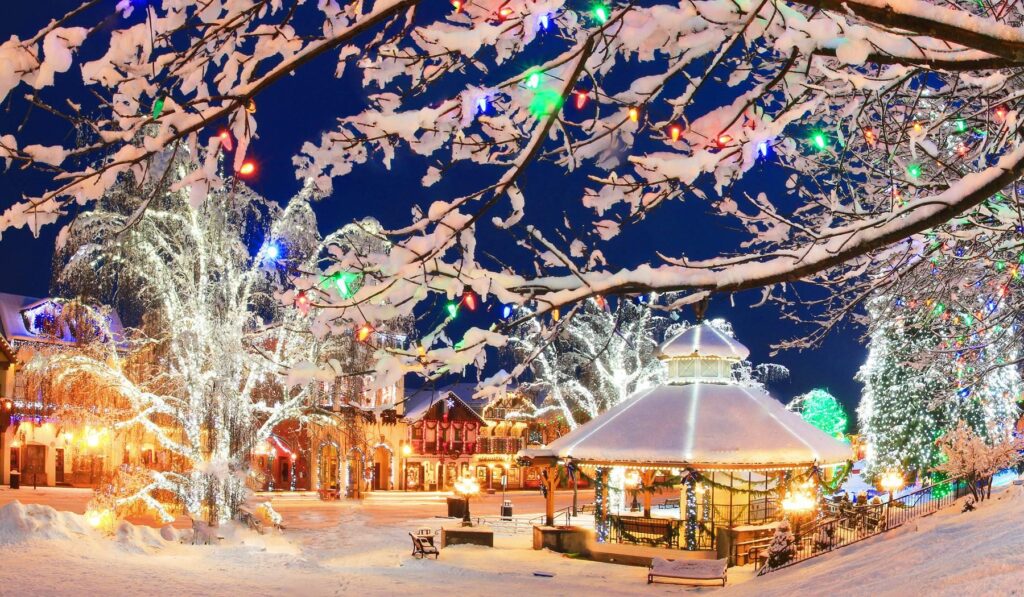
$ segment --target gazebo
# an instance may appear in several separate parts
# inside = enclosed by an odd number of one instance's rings
[[[812,426],[761,389],[735,379],[734,367],[749,356],[748,348],[705,321],[667,340],[658,350],[667,370],[667,384],[639,391],[626,400],[543,448],[523,451],[523,457],[550,467],[548,477],[556,477],[553,468],[560,464],[574,467],[592,476],[595,482],[595,525],[598,541],[632,542],[694,550],[715,549],[717,529],[755,526],[778,519],[778,507],[792,480],[823,476],[851,459],[851,447]],[[675,517],[651,516],[651,498],[657,486],[679,488],[678,510],[667,508]],[[626,510],[639,510],[638,495],[642,495],[643,516],[626,514]],[[554,509],[549,490],[549,513]]]

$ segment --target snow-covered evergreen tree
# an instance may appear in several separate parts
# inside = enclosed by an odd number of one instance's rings
[[[821,388],[816,388],[794,398],[786,405],[787,409],[799,413],[803,419],[831,436],[842,438],[847,429],[848,419],[844,408],[835,397],[826,390]]]
[[[986,346],[966,354],[941,350],[949,330],[946,319],[893,317],[878,307],[884,299],[877,299],[868,310],[873,320],[868,359],[856,375],[865,386],[858,412],[861,432],[867,443],[869,478],[893,469],[913,473],[924,473],[934,469],[941,459],[936,440],[963,420],[974,431],[984,434],[991,428],[1003,434],[1013,426],[1016,410],[1015,402],[1021,391],[1020,376],[1015,367],[1005,365],[1017,359],[1012,337],[989,334],[993,340],[989,343],[978,338],[978,344]]]
[[[768,569],[774,569],[785,565],[794,559],[797,554],[796,538],[792,531],[788,520],[783,519],[778,525],[767,549],[768,554],[767,565]]]

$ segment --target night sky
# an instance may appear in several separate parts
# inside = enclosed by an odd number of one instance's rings
[[[304,141],[318,139],[321,132],[334,124],[335,118],[362,110],[366,92],[361,86],[357,69],[350,68],[341,80],[332,78],[333,60],[321,58],[258,97],[259,137],[249,155],[259,163],[259,175],[249,184],[266,197],[285,203],[299,188],[291,161]],[[849,325],[833,333],[818,350],[799,352],[791,351],[769,358],[769,344],[798,335],[799,331],[792,322],[781,320],[775,307],[746,308],[760,298],[759,292],[735,294],[735,309],[726,295],[713,298],[707,316],[731,319],[739,339],[751,349],[754,363],[772,361],[788,366],[793,374],[790,381],[774,385],[773,393],[783,401],[814,387],[826,387],[852,410],[859,399],[860,386],[852,377],[867,355],[860,339],[861,330]],[[412,204],[428,205],[434,199],[444,199],[461,190],[454,185],[490,180],[494,171],[470,174],[460,182],[443,181],[426,190],[418,184],[424,170],[423,162],[400,152],[390,171],[372,160],[347,177],[335,179],[335,194],[316,205],[321,231],[331,231],[354,219],[372,214],[387,227],[408,224]],[[707,225],[706,206],[663,209],[654,220],[626,232],[604,252],[614,268],[632,266],[666,246],[665,238],[695,258],[710,257],[718,249],[735,248],[735,236],[720,219],[717,226]],[[36,240],[27,230],[7,230],[0,241],[0,261],[5,267],[0,291],[39,296],[48,293],[53,245],[59,226],[48,226]],[[564,172],[543,164],[531,170],[524,186],[529,216],[557,223],[564,213],[578,206],[583,187],[583,176],[566,176]],[[25,39],[56,16],[79,4],[78,0],[48,0],[44,2],[5,2],[0,30],[2,40],[13,34]],[[14,170],[2,173],[0,208],[5,209],[24,194],[38,192],[39,174]],[[69,130],[64,122],[37,112],[30,115],[29,125],[53,143]],[[25,118],[25,105],[9,98],[0,107],[3,132],[9,132]],[[57,77],[57,86],[42,95],[52,101],[61,96],[62,81],[80,90],[79,55],[71,71]],[[764,186],[746,188],[751,192],[782,192],[782,176],[770,174],[749,177]],[[104,17],[94,11],[83,23],[93,24]],[[98,48],[85,46],[84,57],[93,59]],[[112,14],[116,0],[110,0],[100,8]],[[21,97],[27,89],[19,86],[11,95]]]

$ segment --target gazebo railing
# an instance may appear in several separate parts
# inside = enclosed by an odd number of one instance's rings
[[[610,515],[608,519],[608,542],[617,543],[628,543],[655,547],[678,548],[680,544],[680,533],[684,526],[682,521],[669,518],[650,518],[639,516],[632,516]]]

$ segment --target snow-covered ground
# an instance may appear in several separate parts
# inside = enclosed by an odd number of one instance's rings
[[[13,493],[0,492],[0,553],[0,593],[66,594],[345,595],[451,594],[468,596],[514,592],[532,595],[624,595],[720,592],[724,595],[799,595],[1016,594],[1024,588],[1024,499],[1020,485],[1002,491],[977,511],[962,515],[956,507],[882,536],[785,570],[722,589],[646,584],[646,571],[641,568],[589,562],[531,549],[529,534],[497,536],[495,549],[465,546],[444,549],[439,560],[414,560],[410,555],[408,531],[423,527],[438,528],[450,521],[435,516],[444,509],[440,496],[388,496],[363,502],[321,502],[309,496],[279,496],[273,501],[289,526],[283,534],[256,535],[247,531],[228,532],[221,546],[194,546],[164,541],[157,529],[125,524],[111,538],[90,528],[79,514],[53,511],[49,506],[13,504]],[[82,511],[87,493],[52,489],[16,494],[21,498]],[[522,494],[515,498],[525,512],[533,508],[534,497]],[[490,500],[475,505],[479,514],[488,514]],[[740,580],[746,571],[733,569],[729,580]]]
[[[961,513],[960,507],[952,507],[869,540],[725,590],[722,596],[829,595],[987,595],[1024,595],[1024,487],[1012,485],[993,493],[993,500],[984,502],[975,512]]]

